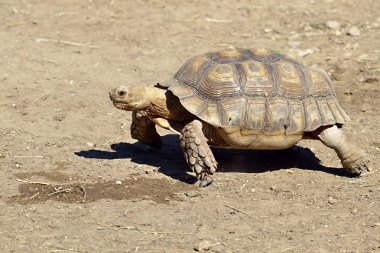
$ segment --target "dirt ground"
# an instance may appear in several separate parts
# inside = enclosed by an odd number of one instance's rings
[[[209,245],[209,252],[380,252],[380,175],[378,171],[380,146],[379,130],[380,114],[380,0],[341,0],[237,1],[107,0],[59,1],[37,0],[0,0],[0,186],[0,252],[192,252],[199,246]],[[193,55],[231,46],[264,48],[290,54],[308,65],[316,65],[326,70],[332,76],[341,105],[352,119],[344,128],[347,135],[368,154],[373,170],[360,178],[352,178],[342,171],[339,159],[333,151],[316,141],[302,141],[294,148],[281,151],[263,151],[213,150],[220,166],[212,185],[201,189],[192,185],[195,177],[188,172],[175,135],[161,130],[166,147],[159,151],[151,149],[131,139],[129,132],[131,114],[113,108],[107,93],[112,87],[134,83],[151,84],[169,79],[184,61]]]

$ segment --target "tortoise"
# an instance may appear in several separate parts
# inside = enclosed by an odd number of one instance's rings
[[[116,87],[110,91],[110,98],[116,108],[132,112],[131,137],[154,148],[161,148],[162,141],[154,125],[171,130],[180,135],[180,143],[186,162],[197,177],[199,186],[207,186],[213,181],[212,176],[217,168],[217,163],[209,146],[236,149],[265,149],[270,150],[290,148],[302,139],[314,139],[335,150],[345,170],[356,177],[367,169],[368,160],[365,154],[346,139],[341,129],[343,125],[349,118],[339,104],[331,80],[323,70],[303,65],[287,55],[268,51],[264,49],[246,49],[230,47],[226,49],[194,56],[181,66],[177,73],[169,80],[150,87],[138,85]]]

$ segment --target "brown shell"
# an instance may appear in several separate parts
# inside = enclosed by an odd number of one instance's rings
[[[307,67],[282,54],[276,53],[270,53],[264,50],[250,49],[229,48],[221,51],[208,53],[193,57],[184,64],[170,81],[162,85],[169,87],[171,92],[179,98],[182,105],[190,112],[202,120],[215,126],[226,127],[238,127],[252,134],[267,134],[271,135],[284,134],[299,134],[305,131],[312,131],[323,125],[343,124],[349,118],[339,104],[330,79],[324,71],[318,69]]]

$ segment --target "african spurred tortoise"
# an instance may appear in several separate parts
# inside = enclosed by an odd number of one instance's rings
[[[189,166],[196,174],[200,185],[205,186],[212,182],[212,174],[216,171],[217,163],[209,146],[242,149],[284,149],[294,145],[303,138],[320,140],[327,146],[334,149],[341,160],[343,168],[354,175],[359,175],[363,171],[368,169],[366,155],[347,140],[340,128],[349,118],[339,104],[330,79],[323,70],[305,66],[285,55],[257,49],[228,48],[217,52],[211,52],[193,57],[187,61],[169,81],[160,83],[153,87],[136,86],[114,88],[110,93],[110,98],[117,108],[133,112],[131,131],[132,137],[155,148],[159,148],[163,145],[161,139],[155,128],[155,124],[180,134],[180,143],[186,160]]]

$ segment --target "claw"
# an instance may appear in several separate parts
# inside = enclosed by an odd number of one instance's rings
[[[213,180],[213,178],[209,175],[204,172],[202,172],[198,177],[198,181],[194,184],[197,186],[201,187],[205,187],[211,184]]]
[[[348,160],[342,161],[342,164],[345,170],[346,170],[350,173],[355,176],[359,176],[363,173],[361,172],[370,171],[369,166],[366,164],[370,161],[368,161],[364,159],[358,159],[358,160],[351,162],[353,161],[346,161]]]
[[[213,180],[211,177],[206,177],[205,179],[199,180],[195,183],[195,185],[201,187],[205,187],[211,184]]]

